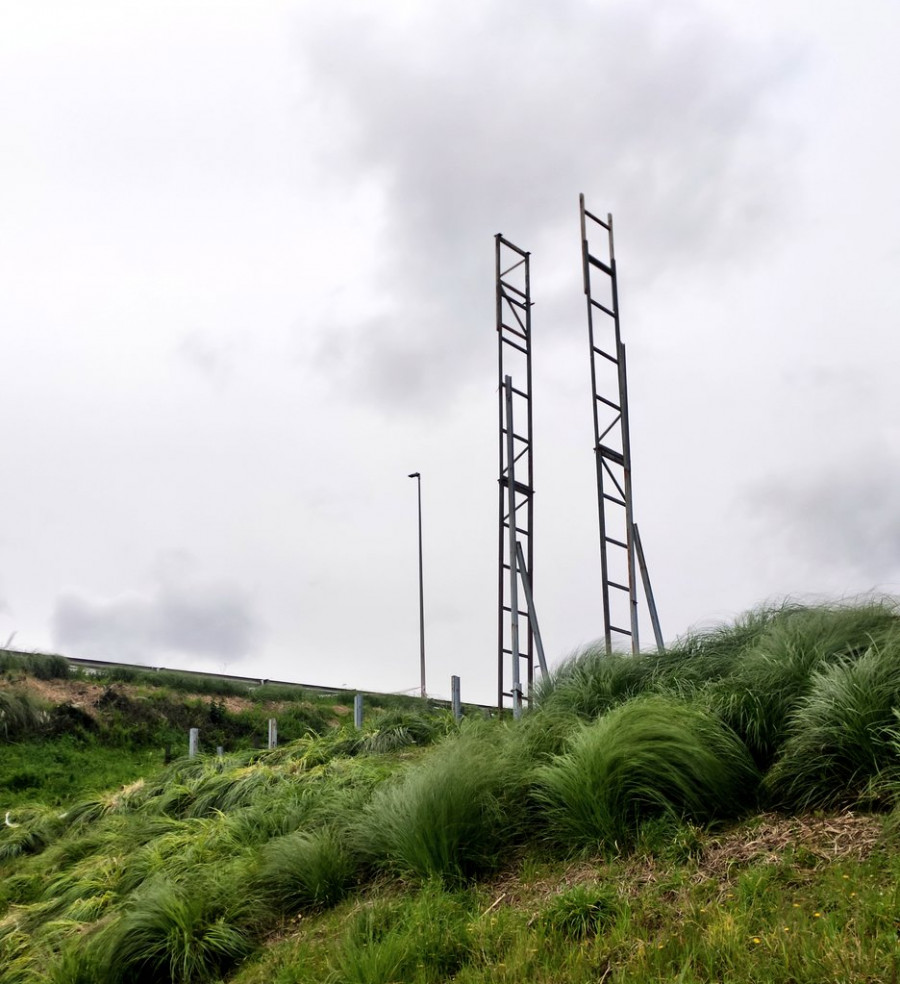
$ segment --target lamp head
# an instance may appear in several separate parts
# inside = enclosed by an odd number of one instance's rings
[[[409,473],[408,477],[413,478],[417,478],[417,479],[421,477],[419,472]]]

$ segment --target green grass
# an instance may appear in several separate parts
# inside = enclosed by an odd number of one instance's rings
[[[549,934],[556,934],[570,940],[581,941],[595,937],[615,923],[619,906],[618,894],[613,886],[596,883],[588,883],[577,885],[560,893],[542,910],[539,924]]]
[[[520,833],[525,819],[525,785],[517,770],[508,735],[499,728],[473,726],[439,744],[435,750],[377,792],[354,830],[361,853],[377,865],[423,879],[435,877],[453,883],[493,870]]]
[[[896,709],[900,704],[900,631],[880,647],[872,646],[858,656],[847,655],[813,672],[806,696],[798,703],[789,720],[788,736],[779,758],[767,776],[767,784],[774,800],[791,809],[835,808],[864,800],[871,790],[874,800],[892,795],[885,787],[896,784],[900,771],[895,739]]]
[[[345,844],[344,839],[332,829],[325,828],[313,831],[298,830],[266,843],[255,879],[258,894],[265,896],[275,910],[285,915],[293,915],[305,909],[332,906],[346,895],[355,881],[358,865],[357,860]]]
[[[867,859],[839,860],[799,869],[789,852],[780,862],[761,857],[724,873],[709,874],[698,861],[635,868],[628,860],[598,862],[588,870],[540,864],[541,880],[530,883],[523,873],[512,897],[499,886],[484,885],[450,893],[431,882],[422,889],[386,895],[382,887],[329,913],[302,921],[289,937],[248,962],[235,979],[235,984],[338,982],[504,982],[645,984],[649,981],[684,981],[689,984],[725,981],[776,984],[821,984],[833,981],[892,982],[898,959],[895,922],[900,864],[894,851],[882,846]],[[752,844],[754,829],[747,827],[745,841]]]
[[[621,705],[575,734],[569,751],[539,769],[536,797],[546,810],[547,836],[564,849],[591,851],[626,851],[636,840],[642,821],[666,815],[706,822],[736,816],[753,802],[760,777],[745,746],[731,730],[711,715],[676,698],[648,695]]]
[[[139,777],[151,774],[163,766],[163,749],[117,749],[113,755],[108,748],[95,743],[87,743],[62,737],[57,740],[0,744],[0,811],[27,803],[38,802],[54,806],[63,806],[96,793],[130,783]]]
[[[176,883],[154,879],[133,898],[127,911],[111,928],[98,934],[91,952],[100,971],[100,980],[111,982],[182,982],[186,984],[199,984],[217,979],[221,973],[247,956],[254,947],[249,935],[237,924],[235,908],[227,912],[205,885]]]
[[[454,720],[424,704],[371,708],[363,730],[330,727],[326,704],[292,700],[279,749],[254,748],[239,731],[263,723],[271,709],[256,701],[242,719],[218,700],[125,686],[107,691],[95,729],[69,711],[37,705],[37,718],[8,703],[39,736],[0,748],[0,984],[159,982],[258,984],[529,981],[565,984],[663,981],[804,984],[897,981],[897,916],[900,906],[900,626],[892,604],[770,607],[636,658],[590,650],[569,660],[541,687],[539,705],[518,720]],[[199,718],[209,745],[217,727],[234,742],[223,757],[180,758],[163,768],[158,738]],[[849,809],[876,813],[855,820],[835,813],[795,822],[792,811]]]

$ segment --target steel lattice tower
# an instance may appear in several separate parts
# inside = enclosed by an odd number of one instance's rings
[[[583,194],[579,196],[584,290],[586,296],[591,368],[592,398],[605,642],[607,653],[612,651],[616,640],[636,654],[640,649],[636,576],[636,553],[657,645],[661,649],[663,644],[648,574],[633,513],[631,454],[628,408],[626,354],[621,335],[612,214],[604,220],[586,210]],[[588,233],[599,230],[607,245],[602,259],[590,251]]]
[[[528,698],[534,679],[534,651],[544,669],[543,653],[533,603],[531,579],[533,571],[533,461],[530,255],[498,234],[495,238],[496,296],[496,325],[498,340],[499,476],[498,613],[498,707],[504,707],[504,697],[512,697],[514,713],[520,713],[522,700]],[[527,629],[522,638],[518,629],[521,617],[527,618]]]

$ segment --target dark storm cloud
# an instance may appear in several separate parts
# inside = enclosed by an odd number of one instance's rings
[[[304,24],[302,56],[316,91],[331,116],[327,163],[332,172],[351,183],[376,178],[385,200],[381,283],[396,303],[391,314],[340,328],[346,340],[336,361],[333,343],[317,367],[359,384],[367,395],[388,405],[445,403],[491,334],[492,234],[501,231],[534,252],[561,242],[578,277],[577,193],[584,190],[594,211],[612,209],[629,228],[628,239],[642,276],[740,255],[755,246],[784,202],[786,188],[772,173],[786,173],[786,144],[770,113],[772,99],[783,87],[791,60],[781,47],[746,44],[700,13],[675,15],[650,3],[596,4],[582,0],[530,5],[480,1],[443,6],[423,5],[400,17],[379,6],[328,5],[328,16]]]
[[[172,653],[214,658],[231,659],[246,656],[259,636],[259,624],[248,599],[232,584],[162,583],[148,594],[133,593],[107,600],[94,600],[70,592],[57,599],[53,619],[54,642],[61,651],[103,658],[147,660]]]
[[[900,485],[900,460],[880,452],[872,452],[864,458],[855,457],[830,472],[812,478],[770,482],[755,489],[748,497],[748,503],[758,519],[762,521],[773,549],[782,548],[810,567],[846,573],[874,582],[885,580],[900,572],[900,512],[897,507],[897,490]]]

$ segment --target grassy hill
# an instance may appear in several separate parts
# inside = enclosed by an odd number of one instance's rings
[[[458,726],[447,712],[411,704],[377,709],[358,733],[339,710],[310,701],[279,704],[279,715],[297,714],[275,751],[251,747],[274,704],[228,704],[223,696],[151,692],[145,681],[124,682],[66,706],[35,695],[33,674],[14,667],[0,691],[1,816],[0,837],[0,984],[16,982],[366,982],[771,982],[898,981],[900,915],[900,734],[900,618],[890,603],[853,606],[755,610],[734,624],[683,639],[663,653],[618,657],[590,649],[559,666],[521,722],[470,716]],[[222,734],[227,753],[162,763],[167,734],[182,737],[189,715]],[[63,803],[59,785],[44,784],[37,766],[21,766],[32,748],[56,749],[68,741],[72,776],[84,783]],[[6,781],[9,767],[33,769],[34,785]]]

